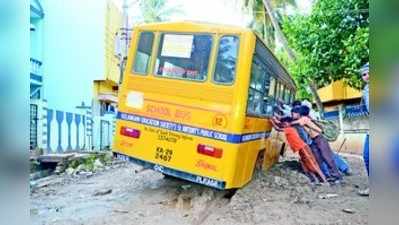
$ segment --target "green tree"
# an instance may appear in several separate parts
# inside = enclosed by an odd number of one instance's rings
[[[139,3],[140,10],[142,15],[143,22],[147,23],[154,22],[158,22],[167,21],[172,15],[182,13],[182,11],[176,6],[171,6],[168,2],[167,0],[140,0]]]
[[[296,53],[292,50],[288,43],[287,39],[281,29],[280,24],[282,19],[285,15],[280,12],[285,12],[285,8],[290,5],[292,6],[296,6],[295,0],[245,0],[245,6],[256,6],[251,10],[254,12],[262,12],[257,8],[261,7],[266,15],[264,21],[264,30],[267,31],[268,25],[272,27],[274,31],[275,35],[283,46],[284,52],[278,49],[274,48],[274,35],[271,41],[269,33],[264,32],[264,38],[270,47],[275,50],[275,54],[276,53],[280,61],[282,61],[284,65],[289,65],[289,63],[297,63],[297,57]],[[311,92],[315,99],[319,110],[323,113],[323,107],[319,96],[317,92],[317,85],[312,81],[310,81],[306,84],[301,85],[306,85],[307,89],[299,88],[300,96],[309,98],[311,94],[304,95]],[[260,17],[258,16],[254,16],[254,21],[258,21]],[[255,22],[255,25],[260,23]],[[255,26],[255,31],[258,26]]]
[[[289,70],[293,76],[299,88],[298,97],[310,97],[309,87],[314,89],[322,87],[334,81],[343,79],[352,86],[357,88],[361,88],[361,82],[357,71],[362,64],[366,63],[369,59],[369,48],[368,44],[369,36],[369,4],[368,0],[318,0],[314,5],[310,16],[297,15],[285,17],[283,21],[283,30],[287,37],[290,46],[294,48],[297,54],[297,60],[289,64]]]

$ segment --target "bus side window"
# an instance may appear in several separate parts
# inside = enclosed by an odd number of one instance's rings
[[[249,92],[247,108],[247,112],[251,114],[254,114],[259,115],[263,114],[263,104],[264,106],[263,97],[265,92],[264,87],[264,70],[260,62],[254,58],[254,60],[252,64],[251,73],[251,79],[249,88]]]
[[[235,77],[236,68],[238,53],[239,42],[239,38],[235,36],[223,36],[219,42],[219,47],[216,67],[214,75],[214,81],[219,83],[226,84],[233,84]]]
[[[147,74],[153,45],[154,35],[152,32],[141,32],[137,48],[137,52],[136,52],[134,65],[132,71],[132,72],[145,75],[146,74]]]
[[[290,103],[294,102],[295,100],[295,92],[293,91],[291,91],[291,102]]]
[[[279,102],[283,102],[284,94],[284,85],[283,84],[279,82]]]
[[[275,98],[276,94],[275,95],[276,87],[276,79],[274,77],[270,77],[270,86],[268,95],[271,97]]]
[[[284,87],[284,103],[286,104],[290,104],[290,90],[286,87]]]
[[[280,84],[277,79],[276,83],[275,98],[276,102],[279,101],[280,97]]]
[[[284,101],[283,97],[284,99],[284,86],[280,81],[279,83],[279,96],[278,97],[279,101],[283,102]]]
[[[276,85],[278,84],[277,81],[265,64],[255,55],[251,70],[251,78],[249,90],[248,105],[247,112],[254,115],[261,116],[272,116],[273,112],[276,102],[275,94],[278,90]]]
[[[274,78],[269,70],[265,69],[265,90],[263,98],[264,102],[264,105],[263,114],[270,116],[273,114],[274,99],[275,79]]]
[[[287,103],[288,105],[291,104],[291,94],[292,96],[291,91],[292,93],[291,89],[287,89],[287,96],[288,94],[287,99]]]
[[[293,101],[293,90],[290,89],[288,93],[289,94],[288,99],[289,97],[288,104],[291,104]]]
[[[267,113],[268,115],[272,115],[273,114],[274,106],[276,105],[277,93],[277,83],[278,85],[276,78],[272,76],[270,76],[270,86],[268,94],[268,104]]]

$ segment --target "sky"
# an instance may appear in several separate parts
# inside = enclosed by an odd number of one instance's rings
[[[243,13],[239,6],[235,1],[221,0],[202,0],[198,1],[194,0],[170,0],[171,4],[173,1],[177,5],[182,5],[182,10],[186,13],[183,15],[177,15],[170,19],[177,20],[191,20],[211,22],[215,23],[226,24],[244,26],[249,23],[251,18]]]
[[[242,26],[246,26],[250,22],[251,18],[242,11],[238,2],[242,2],[239,0],[168,0],[169,4],[177,6],[185,13],[178,15],[172,16],[171,21],[186,20],[191,20],[200,21],[223,24],[235,25]],[[314,0],[296,0],[300,12],[305,13],[309,13],[311,8],[311,2]],[[133,23],[138,20],[140,13],[137,6],[133,5],[129,11]],[[121,2],[124,0],[118,0]],[[129,2],[134,0],[128,0]],[[294,11],[292,9],[292,14]]]

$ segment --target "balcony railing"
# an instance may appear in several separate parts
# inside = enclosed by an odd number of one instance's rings
[[[42,73],[41,75],[41,70],[42,62],[36,59],[32,58],[30,58],[31,69],[31,73],[36,75],[40,75],[41,77]]]
[[[42,62],[36,59],[32,58],[30,58],[31,69],[30,70],[30,75],[31,81],[35,81],[41,83],[43,79],[42,76],[42,70],[41,65],[42,67]]]

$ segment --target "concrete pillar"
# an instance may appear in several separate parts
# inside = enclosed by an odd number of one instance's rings
[[[343,104],[342,104],[338,106],[339,118],[339,124],[340,134],[343,135],[344,133],[344,109]]]
[[[98,93],[97,92],[94,98],[93,97],[92,106],[92,122],[93,120],[92,129],[92,134],[93,146],[95,150],[100,150],[101,146],[101,103],[97,98]]]

